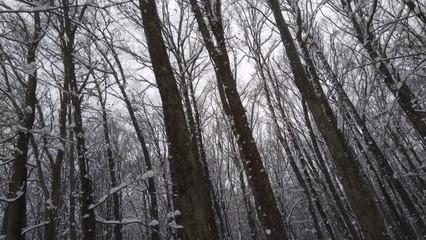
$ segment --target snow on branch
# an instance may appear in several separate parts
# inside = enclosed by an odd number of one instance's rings
[[[9,203],[14,202],[20,198],[20,197],[24,195],[25,194],[21,191],[17,191],[16,193],[16,197],[12,198],[8,198],[0,196],[0,201],[4,202],[8,202]]]
[[[98,216],[96,218],[96,222],[107,225],[114,225],[119,224],[123,225],[132,224],[139,224],[148,227],[153,227],[158,225],[159,224],[158,220],[153,220],[149,223],[147,224],[141,221],[140,219],[136,218],[125,218],[120,221],[118,220],[107,220]]]
[[[39,224],[32,226],[31,226],[27,228],[23,229],[22,234],[24,234],[30,231],[44,226],[49,224],[50,222],[51,221],[47,221],[43,222]]]
[[[107,200],[110,196],[124,188],[125,188],[134,182],[135,182],[146,179],[146,178],[150,178],[154,177],[154,172],[151,170],[149,170],[140,177],[132,181],[128,182],[124,182],[122,183],[118,186],[111,189],[110,190],[108,194],[106,194],[99,199],[95,204],[91,204],[89,207],[89,209],[93,209],[95,208]]]

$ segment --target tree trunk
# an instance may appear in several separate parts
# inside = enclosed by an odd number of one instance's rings
[[[108,119],[106,107],[106,101],[103,99],[101,90],[98,82],[96,82],[96,88],[98,93],[97,97],[98,97],[101,108],[102,122],[103,131],[105,140],[107,161],[108,163],[109,172],[111,184],[111,187],[114,188],[118,186],[118,182],[116,172],[116,166],[111,144],[110,136],[109,132]],[[120,196],[121,194],[119,190],[112,195],[113,201],[113,216],[115,221],[121,221],[120,204]],[[123,240],[122,231],[122,224],[115,224],[113,228],[115,240]]]
[[[324,159],[321,154],[310,120],[306,104],[303,99],[302,103],[305,121],[306,125],[308,128],[309,133],[314,150],[315,155],[318,160],[319,165],[322,172],[325,178],[325,180],[330,190],[332,196],[344,220],[347,229],[346,235],[350,237],[355,240],[360,240],[358,233],[345,206],[337,189],[334,185],[333,181],[327,168],[326,163]]]
[[[117,74],[114,75],[116,81],[123,96],[123,101],[124,101],[130,117],[132,124],[134,128],[139,142],[141,146],[146,166],[147,171],[153,171],[151,157],[148,150],[146,141],[138,122],[135,112],[133,108],[130,100],[124,87],[125,77],[124,70],[119,59],[117,54],[111,42],[111,49],[114,58],[118,66],[119,72],[123,82],[120,82]],[[148,190],[150,197],[150,214],[151,220],[159,220],[158,206],[157,193],[155,185],[154,178],[148,178]],[[151,240],[159,240],[159,225],[150,226],[151,230]],[[110,67],[113,67],[112,63]]]
[[[321,228],[315,213],[313,202],[313,198],[305,180],[302,175],[300,170],[296,163],[295,159],[289,145],[289,141],[285,138],[279,125],[277,119],[278,119],[273,106],[272,103],[271,95],[266,83],[266,80],[261,70],[260,70],[263,83],[263,88],[265,92],[268,107],[271,114],[271,118],[274,124],[278,140],[284,149],[291,167],[296,177],[296,179],[303,191],[307,198],[308,203],[308,211],[311,216],[315,230],[314,235],[316,239],[324,239],[324,236],[321,230]],[[287,117],[284,111],[280,105],[279,110],[281,114],[281,118],[283,118],[286,126],[288,130],[290,130],[288,125]],[[302,158],[303,158],[300,151],[295,150],[298,152],[294,153]],[[292,135],[289,131],[288,135]],[[296,144],[295,142],[292,144]]]
[[[206,14],[203,14],[197,1],[191,0],[191,5],[197,21],[207,49],[214,65],[217,81],[219,93],[224,111],[227,116],[236,139],[242,155],[243,165],[249,180],[250,186],[252,190],[259,218],[265,230],[268,239],[286,239],[287,235],[282,217],[277,205],[272,189],[259,152],[253,138],[251,130],[237,89],[235,80],[230,67],[230,61],[227,52],[221,17],[221,5],[220,1],[206,1],[204,4]],[[210,24],[210,30],[203,17],[207,17]],[[213,42],[214,36],[217,46]]]
[[[244,175],[243,171],[239,171],[239,177],[241,186],[242,196],[247,213],[247,217],[250,231],[250,239],[253,240],[257,240],[259,237],[257,233],[257,229],[255,221],[255,217],[253,211],[251,202],[247,192],[244,179]]]
[[[367,127],[365,123],[360,116],[341,85],[338,81],[327,61],[317,47],[317,52],[323,64],[326,69],[326,73],[329,75],[339,97],[339,100],[343,103],[344,107],[343,111],[347,111],[349,115],[353,118],[363,138],[364,144],[369,152],[373,155],[378,167],[379,173],[385,184],[394,188],[406,206],[412,217],[425,236],[426,234],[426,228],[420,216],[422,215],[415,206],[411,199],[409,194],[406,190],[399,178],[394,177],[396,173],[391,166],[388,160],[380,148]],[[414,231],[407,225],[404,226],[405,233],[408,237],[412,238],[416,237]],[[382,187],[384,192],[385,187]]]
[[[57,234],[58,214],[60,209],[62,189],[62,176],[61,172],[62,168],[62,164],[64,157],[65,152],[64,151],[67,145],[66,143],[67,131],[67,109],[70,102],[69,98],[70,88],[70,84],[71,80],[68,74],[64,73],[64,79],[62,88],[60,92],[60,105],[58,123],[59,121],[59,140],[62,146],[62,147],[57,150],[56,158],[52,163],[52,175],[50,199],[51,203],[48,204],[47,212],[49,219],[49,224],[46,226],[44,238],[46,240],[57,240]]]
[[[17,143],[16,145],[17,149],[14,153],[14,159],[12,167],[12,175],[8,187],[7,198],[10,199],[6,207],[5,212],[2,229],[3,234],[6,236],[6,240],[11,240],[24,239],[25,237],[22,231],[26,226],[26,201],[27,179],[27,169],[28,153],[30,137],[34,122],[35,116],[36,95],[37,83],[36,57],[36,53],[42,34],[42,30],[40,24],[40,12],[34,12],[34,31],[29,44],[27,55],[26,63],[34,68],[34,72],[28,76],[26,84],[24,105],[22,109],[22,114],[19,114],[19,123],[23,129],[19,130]]]
[[[92,183],[89,175],[88,166],[89,160],[87,157],[86,152],[87,152],[83,127],[80,90],[78,86],[75,71],[75,64],[73,60],[75,34],[78,27],[71,18],[70,13],[70,3],[66,0],[62,1],[64,24],[64,38],[62,38],[62,52],[65,78],[68,78],[71,92],[70,96],[71,104],[73,107],[73,118],[75,138],[75,144],[77,151],[77,161],[79,169],[81,186],[81,209],[80,209],[82,220],[82,240],[93,240],[96,236],[96,223],[94,210],[92,206],[93,202],[93,192]],[[81,20],[88,5],[84,5],[79,13],[77,20]]]
[[[349,202],[360,223],[363,232],[366,238],[371,239],[387,239],[387,231],[385,222],[377,206],[371,189],[368,183],[362,174],[351,148],[337,126],[335,116],[325,112],[322,105],[329,103],[319,100],[302,64],[291,34],[281,12],[279,1],[275,0],[268,0],[274,16],[289,60],[295,83],[304,98],[327,145],[328,149],[341,176],[344,189],[347,194]]]
[[[206,180],[207,187],[211,196],[213,206],[217,221],[219,225],[220,229],[221,237],[224,238],[226,237],[222,234],[225,232],[224,220],[222,214],[220,210],[219,202],[213,186],[208,167],[207,159],[203,141],[202,136],[202,131],[199,112],[198,109],[193,86],[192,81],[189,81],[189,83],[185,84],[187,88],[184,93],[184,102],[187,110],[188,119],[188,123],[191,135],[192,142],[194,149],[198,152],[200,160],[202,164],[204,177]]]
[[[69,153],[68,152],[69,162],[69,181],[70,185],[69,204],[69,226],[70,230],[69,237],[70,240],[77,240],[76,220],[75,216],[76,200],[76,193],[75,166],[75,158],[74,160],[75,147],[73,139],[74,139],[74,133],[72,129],[71,130],[69,134],[69,139],[71,139],[72,140],[70,144],[68,149]],[[68,112],[68,119],[70,126],[73,122],[72,117],[71,107]]]
[[[95,214],[93,206],[93,189],[88,167],[89,163],[89,160],[86,154],[87,152],[83,127],[81,103],[81,98],[77,85],[74,69],[74,64],[72,61],[72,56],[68,57],[64,53],[65,64],[65,68],[70,68],[69,74],[72,74],[71,89],[73,93],[71,97],[71,102],[74,109],[73,119],[75,125],[74,129],[76,141],[77,159],[79,169],[81,186],[81,208],[80,210],[82,218],[82,226],[83,240],[91,240],[96,239],[96,223]]]
[[[425,110],[420,108],[418,101],[414,96],[407,84],[401,79],[399,74],[388,60],[382,60],[388,58],[383,51],[382,47],[371,30],[372,29],[371,22],[369,22],[363,27],[357,19],[357,13],[353,11],[349,0],[341,0],[342,6],[353,26],[355,30],[355,36],[364,47],[371,59],[376,64],[375,66],[376,70],[383,79],[385,84],[395,97],[399,105],[414,128],[420,136],[422,142],[426,146],[426,114]],[[374,14],[375,8],[373,8],[369,14]],[[423,233],[426,234],[426,230],[422,229]],[[414,106],[418,108],[417,110]]]
[[[212,203],[209,193],[205,187],[206,183],[203,173],[202,165],[197,154],[192,147],[190,135],[186,121],[180,96],[161,32],[161,23],[159,18],[155,1],[140,0],[139,2],[146,40],[155,76],[162,101],[165,124],[169,143],[169,157],[171,174],[173,182],[174,201],[175,209],[180,211],[182,215],[176,217],[179,223],[184,228],[179,230],[178,234],[180,239],[218,239],[219,236],[214,218]]]

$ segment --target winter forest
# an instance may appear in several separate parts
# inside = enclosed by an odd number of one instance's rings
[[[194,239],[203,240],[370,239],[426,239],[426,2],[422,0],[92,0],[0,0],[0,240],[53,240],[57,239],[84,240]]]

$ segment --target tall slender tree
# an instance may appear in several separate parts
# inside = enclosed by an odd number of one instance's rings
[[[88,3],[84,4],[80,9],[75,9],[71,2],[67,0],[63,0],[61,1],[63,13],[59,21],[63,24],[60,26],[61,46],[63,61],[64,77],[70,85],[70,101],[73,108],[73,120],[74,126],[73,130],[75,135],[75,144],[77,155],[77,161],[79,172],[81,187],[81,206],[80,210],[82,222],[82,239],[87,240],[96,238],[96,224],[95,213],[93,207],[93,186],[90,178],[88,166],[89,166],[89,161],[83,124],[82,94],[83,88],[79,84],[76,73],[74,57],[75,58],[75,53],[76,35],[79,25],[74,24],[74,20],[81,21],[88,7]],[[84,80],[88,80],[89,74],[87,74]]]
[[[107,92],[101,91],[101,84],[97,81],[95,82],[96,86],[97,95],[101,109],[101,115],[103,131],[105,141],[106,149],[106,154],[108,165],[111,184],[111,187],[114,188],[118,187],[118,183],[116,161],[113,154],[112,143],[109,130],[110,131],[108,119],[108,115],[106,107],[106,96],[108,96]],[[113,215],[115,220],[119,221],[121,220],[120,205],[120,200],[121,196],[120,192],[115,192],[112,197],[113,199]],[[116,240],[123,240],[122,228],[122,224],[116,224],[114,227],[114,236]],[[105,82],[107,78],[106,76],[103,79]],[[106,85],[107,83],[103,83]]]
[[[16,149],[14,154],[11,179],[9,183],[7,197],[8,199],[3,222],[2,231],[7,240],[12,240],[25,238],[25,234],[22,234],[22,230],[26,227],[27,181],[27,165],[30,139],[35,117],[36,105],[36,93],[38,80],[36,64],[37,58],[37,49],[41,40],[44,35],[42,29],[40,12],[33,13],[34,21],[33,33],[25,32],[27,35],[28,42],[26,43],[27,47],[25,72],[28,76],[25,84],[23,106],[17,106],[20,129],[17,135]]]
[[[150,56],[154,73],[162,101],[163,107],[164,118],[169,145],[169,157],[170,167],[173,184],[174,201],[175,209],[179,211],[181,215],[177,217],[179,223],[178,228],[184,228],[178,231],[179,238],[186,239],[218,239],[218,232],[213,212],[212,203],[205,179],[201,162],[191,143],[191,139],[190,134],[183,109],[182,102],[164,42],[161,31],[161,24],[155,0],[140,0],[139,5],[142,18],[148,51]]]
[[[385,84],[392,93],[409,121],[420,136],[420,140],[426,145],[426,115],[419,102],[405,81],[395,67],[389,60],[385,50],[373,30],[374,26],[374,16],[377,12],[379,1],[375,0],[371,4],[365,3],[358,5],[357,9],[353,9],[353,0],[341,0],[341,5],[344,13],[351,23],[353,27],[356,39],[362,44],[375,66],[375,68],[383,80]],[[419,18],[423,20],[424,16],[420,10],[420,9],[414,11]],[[407,5],[413,5],[415,3]]]
[[[130,117],[130,119],[141,147],[147,171],[153,171],[153,164],[151,158],[143,132],[137,118],[136,113],[132,105],[131,100],[126,90],[127,79],[124,68],[114,42],[114,34],[108,29],[102,29],[101,26],[98,26],[104,42],[106,47],[110,52],[114,61],[110,60],[108,55],[102,50],[102,46],[98,45],[99,51],[109,67],[111,67],[112,75],[122,95],[122,99],[124,102]],[[156,186],[153,178],[148,178],[148,189],[150,197],[150,216],[152,220],[159,220],[157,193]],[[155,240],[159,238],[159,225],[153,225],[151,228],[151,239]],[[113,21],[103,14],[102,16],[105,22]]]
[[[366,238],[377,239],[388,239],[387,231],[384,219],[377,205],[370,185],[364,177],[358,164],[353,151],[337,125],[336,119],[327,101],[318,97],[302,62],[290,31],[281,11],[281,6],[278,0],[268,0],[270,5],[289,61],[294,78],[294,82],[304,98],[327,145],[329,152],[333,159],[337,169],[342,178],[342,184],[347,195],[350,204],[360,223],[361,228]]]
[[[320,56],[326,69],[326,74],[328,74],[335,87],[341,101],[345,105],[343,111],[348,111],[355,123],[361,131],[366,148],[370,151],[378,165],[380,175],[383,176],[384,185],[392,185],[393,187],[399,195],[417,224],[419,225],[422,232],[426,230],[423,222],[420,217],[420,213],[416,208],[408,193],[400,180],[394,177],[396,173],[395,173],[388,160],[380,148],[356,110],[334,74],[331,68],[327,63],[324,56]],[[310,78],[314,85],[317,86],[317,94],[323,95],[322,99],[326,99],[324,93],[320,91],[321,87],[320,79],[316,69],[317,68],[313,60],[309,51],[309,47],[313,40],[308,38],[305,39],[301,36],[304,34],[310,37],[310,33],[305,31],[301,12],[298,5],[293,5],[292,7],[295,13],[298,32],[296,34],[296,39],[301,49],[302,55],[307,67],[308,71],[311,76]],[[402,223],[407,235],[414,237],[414,231],[406,224]],[[390,200],[389,204],[394,205]]]
[[[264,227],[266,235],[268,239],[286,239],[287,235],[282,217],[277,205],[272,189],[259,152],[253,137],[247,117],[237,89],[237,85],[231,69],[225,37],[224,29],[222,19],[222,9],[221,1],[205,1],[202,5],[195,0],[191,0],[190,2],[202,36],[206,47],[215,69],[219,94],[223,108],[229,120],[238,144],[243,161],[243,166],[249,179],[250,186],[254,195],[258,216]]]

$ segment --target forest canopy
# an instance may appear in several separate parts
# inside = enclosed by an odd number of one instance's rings
[[[196,0],[63,0],[29,1],[0,0],[0,240],[39,239],[51,240],[138,239],[252,239],[426,239],[426,2],[422,0]]]

